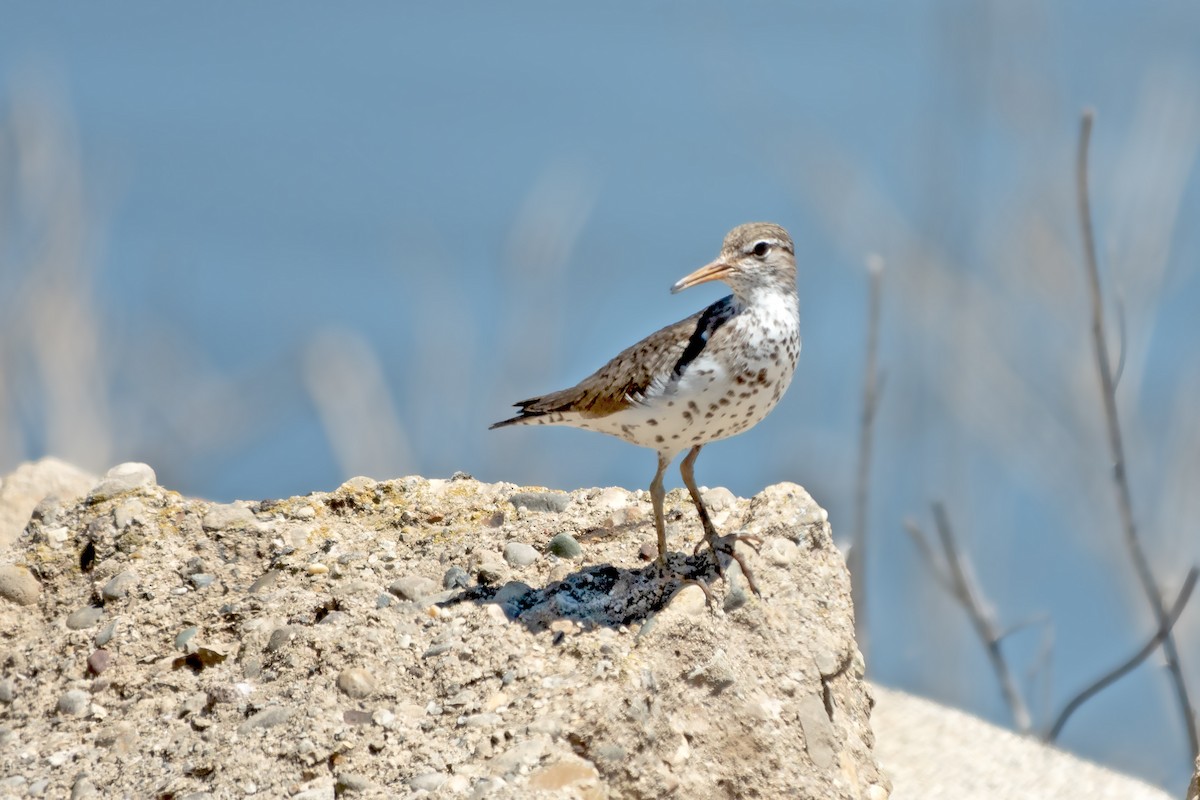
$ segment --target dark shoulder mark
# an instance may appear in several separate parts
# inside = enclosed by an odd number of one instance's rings
[[[712,304],[701,314],[691,335],[684,351],[673,367],[672,374],[674,379],[681,377],[685,370],[703,351],[712,334],[725,323],[734,316],[733,296],[730,295]]]

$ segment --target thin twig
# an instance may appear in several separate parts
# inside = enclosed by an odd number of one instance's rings
[[[943,552],[946,574],[938,574],[942,571],[924,534],[915,524],[910,522],[910,534],[918,544],[940,582],[966,611],[979,638],[984,645],[1017,729],[1023,733],[1028,733],[1032,726],[1030,714],[1001,650],[1002,633],[994,621],[965,561],[959,550],[944,507],[941,503],[933,503],[936,529]]]
[[[855,617],[856,641],[865,658],[869,655],[869,631],[867,623],[867,535],[869,500],[869,482],[874,424],[882,385],[877,378],[877,359],[879,324],[881,313],[883,262],[877,255],[867,259],[870,281],[867,350],[864,377],[855,501],[855,528],[847,565],[851,576],[852,601]]]
[[[1166,618],[1166,625],[1158,628],[1150,639],[1132,656],[1075,695],[1064,707],[1045,736],[1045,741],[1054,742],[1075,710],[1090,698],[1134,669],[1166,640],[1185,607],[1195,586],[1198,571],[1194,566],[1188,573],[1181,591]]]
[[[1116,385],[1111,367],[1106,339],[1103,305],[1088,187],[1088,156],[1094,112],[1089,109],[1084,111],[1081,123],[1077,165],[1077,186],[1079,211],[1092,313],[1092,336],[1100,380],[1110,453],[1113,464],[1114,487],[1125,544],[1158,627],[1166,631],[1161,644],[1186,728],[1192,757],[1200,753],[1200,736],[1197,731],[1197,722],[1180,663],[1176,643],[1167,621],[1168,617],[1162,596],[1143,549],[1133,511],[1122,436],[1116,406]]]
[[[905,520],[904,527],[928,566],[936,582],[945,592],[953,597],[957,596],[955,588],[949,577],[948,572],[943,560],[937,555],[924,532],[915,521],[910,518]]]
[[[944,506],[936,502],[933,506],[936,528],[961,600],[967,610],[978,635],[984,643],[1006,701],[1011,710],[1016,728],[1024,734],[1031,729],[1031,717],[1001,650],[1001,635],[986,606],[958,551],[957,546]]]

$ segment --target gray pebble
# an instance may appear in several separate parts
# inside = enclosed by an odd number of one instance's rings
[[[385,608],[391,605],[392,597],[386,593],[380,593],[376,599],[376,608]]]
[[[338,676],[337,683],[339,690],[350,698],[359,699],[369,697],[375,690],[375,679],[368,670],[356,667],[344,669]]]
[[[189,576],[189,580],[196,589],[202,589],[207,587],[213,583],[216,577],[208,573],[197,573]]]
[[[561,558],[572,559],[579,558],[582,554],[582,548],[576,539],[571,535],[567,533],[560,533],[552,538],[548,544],[547,548],[548,552]]]
[[[97,647],[104,647],[112,639],[115,632],[116,623],[116,619],[113,619],[98,632],[95,637],[94,642]]]
[[[156,476],[154,470],[144,463],[128,462],[116,466],[109,470],[105,477],[93,488],[88,497],[89,503],[97,503],[144,486],[152,486],[156,484]]]
[[[46,778],[41,778],[32,782],[27,789],[27,795],[32,796],[39,796],[43,794],[48,786],[49,780]]]
[[[274,586],[278,578],[279,574],[279,570],[269,570],[253,582],[253,584],[249,587],[248,592],[252,594],[267,590]]]
[[[40,584],[29,570],[23,567],[10,565],[0,567],[0,597],[17,605],[26,606],[36,603],[41,588]]]
[[[406,576],[395,580],[388,587],[389,592],[404,600],[416,601],[434,592],[437,587],[434,581],[422,576]]]
[[[140,500],[136,499],[132,499],[122,503],[114,509],[113,516],[114,524],[118,530],[123,530],[144,514],[145,510],[144,506]]]
[[[179,632],[174,640],[174,648],[181,650],[186,650],[188,643],[195,635],[198,631],[198,626],[191,626]]]
[[[450,589],[467,588],[470,583],[470,576],[465,570],[457,566],[451,566],[445,573],[442,580],[442,585],[444,589]]]
[[[520,581],[510,581],[502,586],[493,597],[493,602],[500,604],[505,604],[509,602],[520,598],[532,591],[532,587],[525,583]]]
[[[534,563],[539,559],[540,555],[536,549],[528,544],[520,542],[510,542],[505,545],[503,553],[504,559],[509,563],[517,567],[526,567]]]
[[[6,704],[11,704],[15,695],[15,688],[12,680],[7,678],[0,680],[0,703]]]
[[[104,618],[105,614],[102,608],[94,606],[86,606],[71,613],[66,620],[66,626],[72,630],[79,630],[91,627],[99,622]]]
[[[266,652],[277,652],[282,649],[296,637],[300,630],[294,626],[282,626],[273,631],[265,648]]]
[[[447,779],[445,774],[437,772],[430,772],[414,776],[409,781],[409,785],[412,789],[433,792],[440,788]]]
[[[214,531],[237,529],[244,529],[255,524],[256,520],[252,512],[247,508],[238,504],[221,504],[212,506],[204,516],[202,520],[202,526],[205,530]]]
[[[423,654],[424,659],[440,655],[451,650],[455,643],[452,639],[446,638],[439,640],[435,640]]]
[[[503,578],[506,568],[503,563],[493,555],[489,554],[482,559],[478,567],[477,578],[479,583],[486,586],[495,584],[500,582]]]
[[[269,728],[284,723],[294,715],[294,710],[283,706],[271,706],[260,711],[249,718],[239,726],[239,733],[244,734],[256,728]]]
[[[367,777],[357,773],[344,772],[338,775],[336,781],[336,788],[341,792],[359,792],[368,790],[372,788],[372,783]]]
[[[101,590],[101,595],[104,600],[109,601],[115,600],[123,598],[128,594],[129,590],[137,584],[138,579],[135,573],[128,571],[123,571],[109,580]]]
[[[525,506],[529,511],[559,513],[565,511],[570,502],[570,496],[564,493],[546,492],[519,492],[509,496],[509,502],[516,507]]]
[[[94,783],[86,773],[81,773],[76,776],[73,784],[70,796],[71,800],[82,800],[85,798],[97,796],[97,791]]]
[[[746,605],[750,594],[747,582],[742,572],[739,564],[735,561],[731,561],[726,571],[726,581],[728,589],[723,605],[723,609],[726,613],[730,613]]]
[[[57,709],[60,713],[72,715],[78,715],[86,711],[90,701],[90,697],[88,693],[80,689],[72,689],[64,693],[59,699],[57,703]]]
[[[336,794],[334,785],[326,785],[310,788],[299,792],[299,793],[292,795],[291,800],[334,800]]]
[[[463,718],[461,722],[463,727],[472,728],[482,728],[495,726],[501,722],[501,717],[495,713],[490,712],[469,715]]]

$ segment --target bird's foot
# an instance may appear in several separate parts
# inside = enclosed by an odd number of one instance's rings
[[[710,531],[705,537],[695,548],[693,555],[697,555],[704,545],[708,545],[712,552],[717,573],[721,577],[725,577],[725,571],[720,559],[720,555],[724,554],[737,563],[750,589],[757,595],[761,597],[761,593],[754,579],[753,574],[742,553],[737,552],[736,543],[743,542],[754,548],[756,552],[760,549],[764,541],[760,537],[749,534],[730,534],[723,536],[719,536]]]
[[[695,585],[701,589],[704,594],[706,606],[711,609],[715,604],[715,598],[709,585],[706,581],[691,574],[674,569],[667,563],[665,557],[656,558],[657,567],[664,580],[673,580],[685,585]]]

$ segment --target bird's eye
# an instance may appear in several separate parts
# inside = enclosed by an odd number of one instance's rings
[[[755,244],[752,252],[755,256],[760,258],[766,255],[770,248],[770,244],[765,241],[760,241]]]

